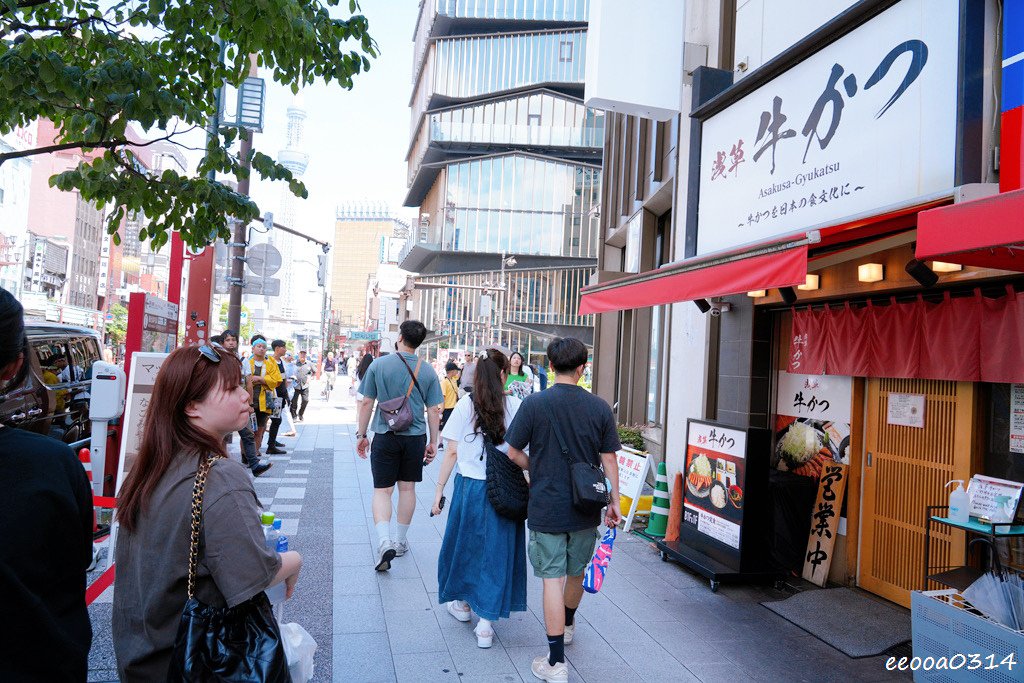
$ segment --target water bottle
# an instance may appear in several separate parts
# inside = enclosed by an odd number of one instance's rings
[[[260,518],[261,523],[263,530],[265,541],[268,537],[271,530],[272,530],[275,519],[274,513],[270,512],[262,512]]]
[[[274,519],[270,530],[266,533],[265,540],[267,550],[276,551],[278,541],[281,535],[280,532],[282,521],[279,519]]]

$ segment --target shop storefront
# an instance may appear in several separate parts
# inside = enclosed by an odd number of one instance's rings
[[[684,261],[584,289],[583,312],[596,313],[691,300],[710,315],[718,350],[708,381],[715,395],[704,418],[728,428],[768,432],[767,453],[745,454],[745,462],[768,461],[763,481],[740,483],[727,467],[738,457],[686,457],[686,475],[697,474],[684,491],[686,511],[736,518],[747,489],[766,489],[757,504],[770,521],[764,559],[744,568],[753,574],[767,567],[823,582],[857,586],[909,607],[911,590],[923,589],[926,562],[952,564],[965,553],[963,532],[933,532],[930,558],[924,558],[926,507],[946,502],[945,482],[979,474],[1024,481],[1024,462],[1011,413],[1024,382],[1024,238],[1024,198],[994,185],[991,92],[999,73],[986,40],[987,3],[932,3],[922,0],[859,4],[736,84],[730,73],[698,68],[693,87],[704,99],[691,115],[694,133]],[[722,561],[736,538],[721,531],[701,551]],[[823,479],[842,472],[842,491],[822,507]],[[726,492],[721,505],[705,503],[719,482]],[[1020,550],[1010,547],[1007,560],[1020,562]]]

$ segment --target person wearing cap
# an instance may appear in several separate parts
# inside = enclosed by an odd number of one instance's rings
[[[252,355],[244,365],[252,388],[252,406],[255,412],[257,428],[255,440],[258,455],[262,445],[262,441],[268,419],[273,408],[273,400],[276,394],[276,389],[282,382],[282,377],[278,364],[267,357],[267,341],[262,335],[256,334],[251,339]],[[268,448],[268,454],[273,452]]]
[[[272,357],[269,364],[276,366],[279,374],[280,381],[274,390],[276,401],[270,409],[271,414],[267,453],[271,455],[282,455],[287,453],[284,443],[278,441],[277,437],[283,420],[282,413],[288,399],[285,378],[285,369],[283,358],[287,351],[286,344],[283,340],[277,339],[271,343]]]

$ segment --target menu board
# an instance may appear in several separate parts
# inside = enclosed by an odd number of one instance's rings
[[[1024,384],[1011,384],[1010,409],[1009,434],[1009,451],[1012,453],[1024,453]]]
[[[736,550],[740,549],[745,487],[747,432],[701,421],[689,420],[688,425],[686,461],[684,473],[684,505],[683,524],[703,535]]]

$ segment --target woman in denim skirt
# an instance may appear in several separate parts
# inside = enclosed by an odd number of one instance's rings
[[[439,514],[444,489],[454,468],[458,465],[444,539],[438,561],[439,602],[446,603],[449,613],[458,621],[469,622],[474,611],[480,620],[474,629],[479,648],[491,648],[494,632],[492,622],[527,609],[525,525],[499,515],[489,502],[486,491],[486,454],[483,435],[487,434],[501,452],[507,452],[504,436],[521,403],[520,399],[503,393],[510,363],[504,354],[492,349],[477,363],[472,392],[459,400],[441,434],[446,446],[435,496],[433,514]]]

